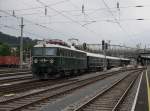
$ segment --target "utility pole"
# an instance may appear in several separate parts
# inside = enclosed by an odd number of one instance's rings
[[[103,65],[104,71],[108,70],[107,69],[107,65],[106,54],[106,48],[107,50],[106,45],[108,44],[104,42],[106,41],[102,40],[102,48],[104,56]]]
[[[20,67],[22,70],[23,60],[23,26],[24,28],[23,21],[23,16],[21,19],[21,26],[20,24],[21,30],[20,43]]]
[[[104,71],[108,70],[107,69],[107,65],[106,54],[106,49],[105,47],[104,50],[104,57],[105,55],[104,64]],[[106,43],[105,46],[106,47]]]

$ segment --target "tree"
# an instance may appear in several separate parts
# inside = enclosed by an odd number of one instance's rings
[[[11,52],[10,47],[6,44],[0,42],[0,56],[7,56],[11,54]]]

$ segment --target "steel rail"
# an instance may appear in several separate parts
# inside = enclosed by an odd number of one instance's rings
[[[20,72],[31,71],[28,69],[13,69],[10,68],[6,69],[0,69],[0,74],[5,73],[12,73],[15,72],[13,73],[20,71]]]
[[[8,93],[8,94],[12,92],[14,93],[15,92],[16,94],[16,91],[19,92],[19,90],[22,89],[22,92],[25,91],[26,87],[27,89],[31,89],[30,86],[34,86],[33,85],[29,83],[30,81],[28,82],[29,81],[25,82],[21,82],[21,80],[20,78],[18,84],[17,81],[11,81],[13,82],[6,81],[4,81],[8,83],[4,84],[6,83],[2,83],[0,86],[0,89],[2,89],[0,92],[4,93]],[[39,85],[39,88],[41,86],[45,87],[43,86],[48,86],[46,85],[50,83],[48,82],[43,81],[39,83],[42,84],[46,84],[44,85]],[[24,89],[21,87],[20,89],[20,86],[21,86],[25,87],[24,88]],[[34,84],[33,82],[36,80],[34,80],[30,82],[32,82]],[[11,83],[14,82],[15,82],[15,84]],[[114,73],[118,73],[116,72],[118,71],[114,72]],[[108,74],[110,73],[105,73]],[[25,86],[27,85],[28,87]],[[1,84],[1,80],[0,82]],[[36,87],[32,87],[34,88]]]
[[[121,82],[126,78],[131,75],[129,74],[124,77],[125,78],[120,79],[113,84],[102,91],[87,101],[73,110],[74,111],[78,111],[82,110],[82,108],[86,107],[86,106],[98,98],[103,95],[117,85]],[[135,80],[135,79],[134,78],[134,80]]]
[[[27,75],[20,77],[13,77],[2,79],[0,80],[0,84],[4,84],[5,83],[18,81],[23,80],[31,79],[32,78],[32,74],[28,75],[27,77]]]
[[[135,78],[130,84],[126,90],[117,103],[112,110],[112,111],[116,111],[119,106],[120,106],[127,95],[130,90],[134,84],[136,80]]]
[[[66,93],[70,91],[75,90],[82,87],[87,85],[90,84],[91,84],[107,77],[113,75],[111,71],[111,73],[103,75],[103,78],[102,75],[99,75],[95,77],[90,78],[83,80],[77,81],[70,83],[69,83],[65,85],[52,88],[38,92],[28,95],[23,96],[16,98],[0,102],[1,106],[2,104],[6,104],[11,103],[11,105],[13,101],[19,100],[25,98],[32,98],[30,97],[36,95],[43,93],[47,91],[55,91],[53,95],[52,93],[49,97],[49,94],[47,97],[45,94],[45,97],[38,98],[37,100],[33,100],[30,102],[24,104],[20,106],[13,108],[10,110],[8,111],[13,111],[22,109],[34,104],[38,103],[44,100],[48,100],[46,99],[56,97],[58,96]],[[61,89],[62,87],[63,89],[63,90]],[[117,74],[120,72],[116,73]],[[58,91],[55,90],[57,89]],[[68,86],[68,90],[67,88]]]
[[[18,72],[6,73],[0,74],[0,77],[7,77],[12,76],[23,75],[31,73],[31,71],[20,71],[22,72]]]

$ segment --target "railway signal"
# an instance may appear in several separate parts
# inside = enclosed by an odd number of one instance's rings
[[[83,43],[83,49],[86,50],[87,48],[87,44],[85,43]]]
[[[105,42],[106,41],[102,40],[102,50],[106,49],[105,48]]]
[[[106,41],[102,40],[102,47],[103,53],[105,57],[105,59],[103,61],[103,66],[104,70],[107,70],[107,66],[106,55],[106,51],[108,48],[108,44],[104,42]]]

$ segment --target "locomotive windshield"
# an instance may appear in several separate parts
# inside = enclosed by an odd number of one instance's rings
[[[56,48],[47,48],[39,47],[35,47],[37,48],[33,48],[33,56],[43,56],[48,55],[48,56],[52,55],[56,55]]]
[[[56,48],[45,48],[45,55],[56,55]]]
[[[36,48],[33,48],[33,55],[35,56],[39,56],[43,55],[43,48],[38,48],[40,47]]]

